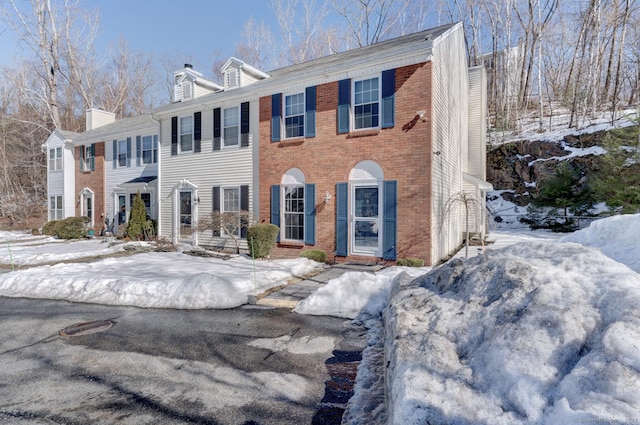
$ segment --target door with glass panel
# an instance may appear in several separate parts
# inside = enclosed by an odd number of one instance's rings
[[[192,191],[179,191],[179,207],[179,230],[180,238],[186,239],[191,238],[192,234]]]
[[[352,237],[351,244],[353,253],[357,254],[379,256],[381,251],[381,227],[380,191],[377,184],[370,185],[354,185],[352,188],[352,203],[353,207],[351,225],[351,233]]]

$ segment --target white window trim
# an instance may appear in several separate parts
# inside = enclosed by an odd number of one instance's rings
[[[91,207],[92,215],[90,219],[89,227],[93,227],[95,222],[95,196],[94,192],[90,189],[86,187],[80,191],[80,216],[86,216],[87,210],[86,212],[85,203],[87,198],[91,198]]]
[[[126,138],[121,140],[117,140],[116,143],[116,168],[127,168],[127,163],[128,159],[127,152],[127,142]],[[120,164],[120,155],[124,155],[124,165]],[[122,141],[124,145],[124,152],[121,152],[120,148],[121,144]]]
[[[63,163],[62,159],[63,153],[62,147],[54,147],[49,149],[49,159],[48,157],[49,165],[49,171],[63,171]],[[53,153],[53,158],[51,157]]]
[[[94,162],[95,160],[95,156],[89,156],[89,153],[92,147],[92,143],[87,145],[83,145],[82,147],[83,151],[82,152],[82,157],[80,160],[84,162],[83,170],[84,172],[88,172],[92,171],[91,168],[91,158],[94,158]]]
[[[157,163],[157,147],[154,141],[154,135],[147,135],[141,137],[141,141],[140,152],[141,156],[140,160],[142,165],[154,164]],[[149,138],[151,143],[151,149],[144,150],[144,146],[145,138]],[[151,162],[144,162],[144,154],[146,150],[150,152]],[[154,155],[156,159],[154,162]]]
[[[220,186],[220,212],[221,214],[229,212],[238,212],[238,230],[240,233],[240,223],[241,201],[241,186]],[[225,190],[237,190],[237,210],[233,211],[229,211],[225,210]],[[224,229],[220,229],[221,231],[221,235],[225,237],[232,237],[228,235]],[[238,235],[232,235],[235,236],[240,236]]]
[[[356,132],[361,131],[373,130],[381,128],[381,118],[382,110],[381,112],[382,100],[381,98],[382,94],[382,73],[371,75],[367,75],[362,77],[356,78],[351,79],[351,89],[350,118],[350,131]],[[373,127],[356,128],[356,116],[355,111],[356,107],[355,100],[356,93],[355,92],[355,88],[356,82],[373,79],[378,78],[378,125]]]
[[[240,143],[241,135],[240,133],[241,129],[241,112],[239,104],[238,106],[234,106],[222,108],[221,113],[221,149],[235,149],[240,147]],[[232,145],[227,145],[225,138],[225,128],[233,128],[231,127],[225,127],[225,111],[235,109],[237,113],[237,134],[236,143]]]
[[[64,208],[63,203],[63,199],[62,195],[49,195],[49,219],[50,221],[63,219],[63,212]],[[51,200],[54,199],[55,204],[55,208],[51,208]],[[57,208],[58,200],[60,200],[60,208]]]
[[[301,91],[296,91],[282,94],[282,109],[281,114],[282,118],[281,123],[281,134],[283,135],[283,139],[288,139],[288,140],[301,138],[305,138],[306,124],[307,126],[305,113],[306,105],[306,96],[305,89]],[[287,119],[286,110],[286,98],[289,96],[300,95],[301,93],[303,100],[303,109],[302,116],[304,121],[303,130],[303,134],[300,136],[287,137],[286,124],[286,117]]]
[[[281,238],[287,241],[304,242],[305,225],[304,218],[305,213],[304,209],[305,205],[305,199],[307,195],[305,188],[305,183],[285,183],[281,184],[281,193],[282,191],[281,200],[281,218],[280,218],[282,226]],[[286,188],[303,188],[303,196],[302,200],[303,204],[303,210],[301,214],[303,219],[302,232],[302,239],[297,239],[287,238],[286,235],[287,230],[286,217],[287,213],[286,208]],[[288,214],[299,214],[301,213],[292,213],[292,212]]]
[[[188,116],[179,117],[178,122],[178,154],[188,154],[194,152],[194,122],[193,115],[186,115]],[[183,136],[182,129],[183,129],[182,120],[188,118],[191,120],[191,132],[186,134],[191,134],[191,150],[182,150],[182,134]]]

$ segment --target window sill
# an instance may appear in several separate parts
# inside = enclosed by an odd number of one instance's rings
[[[286,139],[282,140],[278,143],[278,147],[298,146],[303,144],[304,143],[306,139],[304,138],[294,138],[290,139]]]
[[[374,136],[380,134],[380,129],[376,128],[377,129],[369,129],[352,131],[347,134],[347,139],[355,138],[371,136]]]
[[[283,248],[289,248],[300,249],[304,248],[305,244],[303,242],[297,241],[285,241],[278,242],[277,246]]]

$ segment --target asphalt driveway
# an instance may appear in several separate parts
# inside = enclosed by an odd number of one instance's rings
[[[231,310],[168,310],[105,306],[57,301],[0,298],[0,424],[242,424],[339,424],[342,411],[350,393],[360,352],[364,347],[364,330],[343,319],[297,315],[286,309],[249,306]],[[114,323],[111,327],[95,327],[98,332],[68,337],[58,335],[61,330],[78,323],[108,320]]]

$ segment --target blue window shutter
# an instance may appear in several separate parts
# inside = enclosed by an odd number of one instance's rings
[[[85,146],[80,146],[79,151],[79,156],[78,154],[79,160],[79,168],[80,172],[83,172],[84,171],[85,161]]]
[[[113,140],[113,147],[112,168],[115,169],[117,168],[117,140]]]
[[[304,243],[310,245],[315,245],[316,208],[315,193],[315,184],[305,184],[304,191]]]
[[[249,138],[250,120],[249,122],[250,102],[243,102],[240,106],[240,131],[241,135],[240,146],[243,147],[249,147]]]
[[[344,257],[348,256],[348,183],[344,182],[336,183],[336,255]]]
[[[213,207],[212,209],[214,213],[219,212],[220,212],[220,186],[213,186],[212,191],[212,195]],[[220,229],[213,229],[213,236],[220,236]]]
[[[126,141],[127,143],[127,167],[130,167],[131,165],[131,141],[132,143],[131,137],[127,137]]]
[[[305,94],[305,137],[310,138],[315,137],[316,133],[316,124],[315,126],[316,118],[316,86],[306,87]]]
[[[281,93],[277,93],[272,95],[272,106],[271,129],[271,142],[279,142],[281,138],[281,131],[282,95]]]
[[[280,227],[280,185],[271,185],[271,223],[279,227]],[[280,242],[280,231],[278,234],[277,241]]]
[[[215,108],[213,111],[213,150],[221,150],[221,108]]]
[[[338,133],[348,133],[350,128],[350,107],[351,97],[350,93],[351,87],[351,79],[345,79],[338,82],[338,98],[337,121]]]
[[[90,167],[90,171],[94,171],[95,169],[95,144],[92,144],[90,147],[91,154]]]
[[[240,211],[249,211],[249,185],[241,185],[240,188]],[[246,218],[241,218],[241,225],[240,234],[241,238],[246,239],[247,235],[247,229],[249,224]]]
[[[383,260],[396,260],[396,255],[397,251],[396,247],[397,243],[397,181],[383,181],[383,188]]]
[[[395,125],[395,82],[395,69],[391,69],[382,72],[382,86],[381,90],[382,98],[381,112],[382,119],[381,128],[389,128]]]
[[[194,153],[201,152],[201,112],[194,112]]]
[[[139,166],[141,165],[141,137],[142,136],[138,135],[136,137],[136,165]]]
[[[171,155],[177,155],[178,151],[178,125],[177,116],[175,116],[171,118]]]

